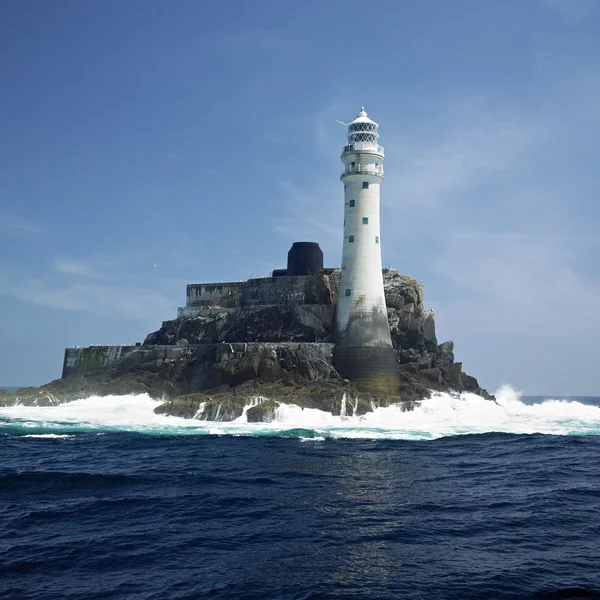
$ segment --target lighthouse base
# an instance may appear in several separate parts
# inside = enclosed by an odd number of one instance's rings
[[[371,346],[351,347],[336,345],[334,350],[332,362],[334,367],[342,377],[351,381],[362,391],[390,395],[398,394],[400,389],[400,381],[397,361],[393,346]]]

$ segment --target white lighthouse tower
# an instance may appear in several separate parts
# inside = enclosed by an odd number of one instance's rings
[[[344,233],[340,285],[336,311],[334,337],[335,347],[333,359],[337,371],[344,377],[355,382],[362,388],[389,393],[397,392],[399,385],[399,375],[395,354],[391,341],[383,285],[381,254],[380,215],[380,187],[384,177],[383,172],[384,150],[379,144],[378,124],[369,118],[363,107],[357,117],[348,124],[347,144],[343,147],[341,158],[345,168],[340,178],[344,184]]]

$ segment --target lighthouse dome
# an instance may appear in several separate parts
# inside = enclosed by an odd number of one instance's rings
[[[348,124],[348,143],[352,144],[356,142],[368,142],[377,143],[378,135],[378,124],[369,118],[363,106],[361,110],[356,118]]]

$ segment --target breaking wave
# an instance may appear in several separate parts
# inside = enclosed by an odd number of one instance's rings
[[[548,399],[533,403],[523,401],[520,394],[507,385],[496,392],[497,402],[492,402],[472,394],[453,395],[437,392],[432,398],[425,400],[413,411],[404,411],[396,406],[381,408],[362,416],[337,416],[315,409],[305,409],[291,405],[281,405],[273,423],[247,423],[245,413],[234,422],[209,422],[156,415],[153,410],[162,403],[144,395],[92,397],[53,407],[33,407],[19,406],[0,408],[0,433],[56,440],[77,433],[124,431],[163,435],[192,434],[296,437],[304,441],[318,441],[327,438],[349,438],[426,440],[449,436],[498,432],[518,434],[587,435],[600,435],[600,407],[574,400]]]

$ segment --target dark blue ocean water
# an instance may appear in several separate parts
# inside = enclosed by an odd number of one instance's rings
[[[447,436],[432,440],[334,439],[291,429],[271,435],[169,435],[83,428],[64,422],[38,421],[36,426],[6,415],[0,418],[0,599],[21,599],[329,599],[600,598],[600,438],[596,435],[558,435],[494,433]]]

